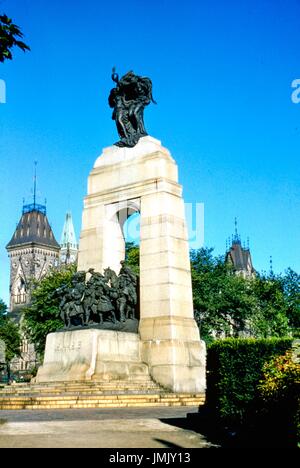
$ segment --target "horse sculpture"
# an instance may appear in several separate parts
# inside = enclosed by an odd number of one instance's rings
[[[136,303],[136,277],[122,262],[122,266],[119,277],[111,268],[106,268],[103,275],[91,269],[87,272],[91,275],[89,279],[86,283],[86,272],[81,272],[75,273],[71,281],[71,287],[64,285],[56,290],[56,294],[60,299],[59,310],[60,308],[60,315],[67,328],[74,326],[87,326],[94,323],[101,325],[105,322],[117,323],[116,311],[118,314],[118,321],[122,322],[129,318],[134,318],[134,314]]]

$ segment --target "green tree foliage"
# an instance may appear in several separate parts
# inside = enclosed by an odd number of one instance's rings
[[[286,301],[286,311],[290,326],[291,326],[294,332],[294,337],[300,338],[300,275],[298,274],[290,268],[288,268],[285,273],[284,277],[282,279],[282,285]]]
[[[35,350],[39,355],[43,355],[45,346],[46,338],[49,333],[53,332],[65,325],[59,315],[59,304],[60,300],[55,291],[60,287],[65,284],[71,285],[71,280],[72,276],[76,270],[76,266],[75,265],[65,266],[58,270],[51,270],[49,274],[38,283],[35,284],[35,288],[32,293],[32,304],[28,307],[24,308],[24,329],[27,336],[31,343],[35,344]]]
[[[251,310],[253,310],[255,303],[250,284],[241,277],[235,275],[230,266],[226,265],[223,257],[213,257],[213,249],[206,248],[202,248],[191,252],[191,263],[194,306],[196,320],[201,330],[201,337],[210,343],[213,336],[217,338],[221,336],[225,337],[236,336],[241,332],[246,330]]]
[[[246,422],[246,415],[253,410],[253,404],[257,394],[257,387],[261,378],[263,377],[263,366],[271,357],[281,355],[291,348],[292,339],[287,338],[255,339],[239,339],[227,338],[229,339],[219,340],[208,346],[207,365],[207,404],[213,411],[217,419],[226,421],[227,423],[240,424]]]
[[[0,301],[0,324],[1,322],[5,316],[7,312],[7,306],[3,300],[1,298]]]
[[[5,344],[5,357],[6,363],[10,363],[12,359],[16,356],[20,356],[20,349],[21,341],[19,333],[19,327],[11,319],[6,317],[2,322],[1,320],[0,329],[0,338]]]
[[[13,56],[11,50],[15,47],[19,48],[25,52],[26,50],[30,50],[29,46],[20,40],[23,38],[23,34],[18,26],[11,21],[13,20],[9,18],[4,14],[0,16],[0,62],[4,62],[7,59],[11,60]]]
[[[191,251],[191,268],[195,317],[201,332],[201,337],[209,343],[219,337],[253,336],[257,338],[278,337],[283,337],[292,331],[296,337],[300,329],[300,288],[299,275],[291,269],[287,270],[283,276],[271,274],[258,275],[254,278],[248,279],[236,275],[230,265],[226,265],[222,256],[214,257],[212,248],[202,248]],[[126,243],[126,262],[135,272],[139,274],[139,247],[133,243]]]
[[[262,397],[266,402],[270,402],[271,398],[276,404],[284,397],[287,403],[291,398],[299,400],[300,370],[300,364],[294,361],[292,351],[288,350],[285,354],[275,357],[264,364],[263,369],[263,378],[260,380],[258,388]]]
[[[282,277],[273,275],[258,275],[250,280],[234,274],[232,268],[224,263],[224,257],[213,257],[213,249],[202,248],[191,252],[191,264],[195,317],[200,329],[202,338],[208,342],[219,337],[236,337],[242,334],[250,335],[257,338],[278,337],[286,336],[294,325],[289,317],[293,317],[295,323],[297,319],[296,305],[299,298],[296,293],[297,289],[295,284],[298,277],[294,272]]]
[[[281,277],[276,277],[273,273],[268,276],[264,275],[260,276],[258,275],[251,283],[251,293],[255,296],[256,304],[250,318],[251,324],[250,329],[253,336],[264,338],[271,336],[276,337],[286,336],[290,330],[288,317],[287,314],[287,304],[286,297],[284,293],[283,285]]]
[[[274,357],[263,365],[263,377],[260,381],[258,387],[262,410],[264,420],[269,419],[272,426],[276,428],[276,432],[280,434],[281,439],[284,438],[288,441],[288,445],[292,447],[300,447],[300,364],[293,359],[293,352],[290,350],[283,355]],[[281,428],[282,434],[277,430]]]
[[[5,303],[0,299],[0,341],[4,342],[5,348],[5,362],[7,371],[8,383],[10,380],[10,365],[13,358],[21,355],[21,340],[19,332],[19,328],[17,324],[12,321],[7,315],[7,307]]]
[[[293,363],[291,357],[292,338],[244,339],[230,339],[218,340],[208,346],[207,365],[207,397],[205,410],[209,416],[207,420],[220,439],[224,448],[234,447],[239,448],[253,447],[258,448],[274,447],[278,448],[289,447],[296,447],[297,439],[297,424],[299,420],[299,364]]]
[[[132,270],[135,274],[139,275],[139,256],[140,252],[138,244],[137,246],[134,242],[126,242],[126,253],[125,257],[126,263]]]

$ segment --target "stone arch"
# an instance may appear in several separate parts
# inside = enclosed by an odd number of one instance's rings
[[[141,215],[140,211],[130,214],[129,216],[125,222],[123,226],[123,232],[126,244],[128,242],[138,245],[140,244],[141,219]]]
[[[125,241],[123,229],[125,223],[130,216],[135,213],[140,213],[140,198],[107,204],[105,207],[105,217],[103,233],[103,267],[111,267],[118,275],[120,268],[120,262],[125,259]]]

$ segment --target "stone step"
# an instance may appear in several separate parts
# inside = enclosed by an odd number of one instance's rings
[[[29,400],[24,402],[1,402],[0,407],[4,406],[8,407],[17,406],[23,406],[32,405],[42,407],[49,406],[54,406],[58,408],[65,405],[72,406],[80,404],[81,405],[98,405],[105,406],[108,404],[126,404],[124,405],[140,404],[142,405],[146,403],[165,403],[172,404],[179,403],[181,404],[192,403],[196,405],[199,404],[199,399],[194,398],[188,399],[178,399],[180,398],[172,399],[166,399],[154,398],[150,399],[144,398],[128,400],[119,399],[115,400],[114,399],[100,400],[79,400],[74,399],[55,401],[52,400],[44,401]]]
[[[92,390],[96,388],[101,388],[105,387],[109,388],[114,387],[137,387],[135,386],[144,387],[150,386],[154,387],[159,385],[150,380],[146,382],[142,381],[143,382],[118,382],[120,383],[109,382],[96,385],[87,385],[83,384],[79,385],[67,385],[69,384],[61,385],[57,385],[47,386],[45,385],[41,386],[33,385],[29,385],[22,387],[15,388],[15,387],[8,386],[0,390],[0,392],[7,391],[17,392],[26,390],[31,389],[39,390],[48,389],[53,389],[76,388],[87,388]]]
[[[61,398],[49,397],[25,398],[0,398],[0,409],[5,410],[28,409],[60,409],[93,408],[133,407],[168,406],[197,406],[204,403],[205,397],[202,393],[193,395],[185,394],[172,394],[168,394],[138,395],[109,395],[100,397],[77,397],[73,398],[70,396]]]
[[[8,390],[18,391],[23,389],[32,388],[38,389],[51,388],[56,388],[75,387],[73,388],[82,387],[86,388],[88,387],[93,388],[98,387],[109,386],[121,386],[148,385],[152,385],[159,386],[156,384],[149,378],[141,380],[135,381],[122,380],[124,381],[113,380],[111,381],[81,382],[57,382],[41,384],[27,384],[7,386],[3,387],[0,391],[10,389]]]
[[[182,398],[162,398],[153,395],[152,398],[147,398],[147,394],[140,398],[130,398],[125,399],[121,398],[99,398],[95,399],[83,398],[67,398],[58,400],[50,399],[39,400],[37,399],[15,400],[4,400],[0,401],[0,405],[15,405],[34,404],[42,406],[43,405],[53,404],[53,405],[81,403],[83,404],[110,403],[116,402],[131,403],[161,401],[161,402],[198,401],[203,400],[203,398],[190,397]]]
[[[42,394],[55,394],[59,395],[69,393],[75,393],[73,394],[83,393],[92,395],[93,394],[100,393],[119,392],[123,393],[128,392],[130,393],[154,391],[163,391],[160,387],[156,385],[138,385],[134,386],[109,386],[95,387],[94,389],[83,387],[63,387],[58,389],[56,388],[44,388],[40,389],[36,388],[31,388],[14,390],[8,389],[0,391],[0,397],[3,396],[23,395]]]
[[[64,393],[69,392],[78,393],[83,392],[92,394],[96,392],[111,391],[136,391],[157,390],[161,390],[161,388],[157,386],[142,386],[126,387],[128,386],[120,387],[116,387],[110,386],[112,387],[100,387],[93,389],[81,387],[82,388],[72,388],[50,389],[52,388],[44,389],[27,389],[16,391],[12,391],[8,390],[4,391],[0,391],[0,396],[4,394],[14,395],[20,394],[41,393],[41,394],[45,393],[49,393],[53,394],[58,393]]]
[[[83,386],[79,387],[68,386],[59,388],[55,387],[38,388],[32,387],[21,389],[13,390],[8,388],[0,391],[0,394],[5,393],[15,393],[38,392],[54,392],[77,391],[86,391],[91,392],[96,391],[109,390],[118,389],[116,390],[129,389],[143,389],[160,388],[159,386],[151,384],[147,385],[105,385],[92,388]]]
[[[204,398],[202,394],[180,394],[158,393],[145,394],[144,392],[139,394],[118,394],[96,395],[91,396],[82,394],[82,395],[49,396],[26,396],[28,397],[21,396],[17,396],[12,397],[8,396],[0,398],[0,404],[6,402],[20,402],[35,401],[39,402],[48,401],[54,401],[81,400],[87,400],[91,401],[96,400],[125,400],[154,399],[167,399],[171,400],[180,399],[189,399],[193,398],[198,399]]]
[[[134,379],[136,380],[131,379],[113,380],[98,380],[92,381],[88,380],[84,381],[57,381],[41,383],[37,383],[29,382],[31,383],[13,384],[10,386],[5,385],[4,388],[13,388],[36,387],[42,388],[46,387],[77,386],[90,386],[92,387],[100,385],[111,384],[117,385],[122,384],[120,385],[129,384],[127,385],[146,383],[154,383],[152,379],[148,375],[147,378],[139,379]]]
[[[204,403],[204,394],[173,393],[155,383],[148,375],[147,378],[127,380],[99,381],[77,381],[51,382],[34,384],[32,383],[7,386],[0,390],[0,410],[35,409],[103,408],[126,407],[177,406],[197,406]]]
[[[137,408],[152,407],[154,408],[159,407],[169,407],[190,406],[194,407],[204,403],[202,402],[196,402],[198,403],[190,402],[178,402],[172,403],[156,402],[154,403],[136,403],[138,404],[130,403],[116,403],[101,405],[103,404],[89,404],[85,405],[81,404],[71,405],[62,405],[58,407],[54,405],[43,406],[43,407],[33,405],[29,405],[21,406],[23,405],[9,406],[4,405],[0,407],[0,411],[3,410],[54,410],[61,409],[59,410],[72,409],[81,409],[114,408],[128,408],[139,407]]]
[[[28,396],[24,397],[20,396],[16,397],[4,397],[0,398],[0,402],[7,401],[26,401],[30,400],[45,401],[49,400],[56,401],[60,401],[70,399],[87,399],[91,400],[104,399],[130,399],[128,400],[143,398],[159,398],[163,399],[194,398],[202,398],[202,395],[196,394],[187,394],[183,395],[173,394],[153,393],[149,394],[141,393],[139,394],[118,394],[96,395],[92,396],[88,395],[76,395],[54,396],[36,396],[32,397]]]
[[[0,390],[0,393],[4,392],[11,392],[15,393],[17,392],[34,390],[40,391],[44,390],[51,391],[62,391],[66,389],[84,389],[88,390],[93,391],[97,389],[123,388],[136,388],[161,387],[153,382],[129,384],[128,383],[120,384],[113,384],[113,383],[94,386],[80,385],[75,386],[73,385],[55,386],[49,387],[51,386],[36,387],[38,386],[29,386],[16,388],[12,387],[6,387]]]
[[[100,392],[94,393],[80,392],[74,393],[76,392],[60,393],[61,394],[43,393],[45,394],[36,393],[12,395],[7,394],[3,395],[0,395],[0,400],[7,399],[14,399],[19,398],[17,399],[32,398],[61,398],[70,397],[83,398],[81,397],[95,399],[100,397],[113,396],[125,396],[129,393],[125,391],[121,392],[113,391],[106,392]],[[152,395],[158,393],[153,390],[142,391],[130,391],[130,395],[134,396],[135,395],[137,396],[142,394],[147,395]]]

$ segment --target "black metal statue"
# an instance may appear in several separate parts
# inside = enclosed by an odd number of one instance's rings
[[[114,325],[118,323],[126,322],[129,319],[135,319],[135,314],[137,306],[137,277],[125,263],[121,261],[121,269],[119,275],[109,268],[105,269],[103,275],[93,269],[89,269],[90,279],[86,282],[86,272],[78,272],[73,275],[71,282],[71,287],[64,285],[56,290],[55,294],[60,300],[59,306],[60,316],[64,322],[66,328],[73,326],[86,326],[95,324],[100,327],[104,324],[110,323]]]
[[[151,101],[156,104],[152,95],[152,81],[148,78],[135,75],[131,70],[120,79],[113,67],[112,76],[112,80],[116,83],[116,87],[111,90],[109,97],[109,105],[113,109],[112,119],[116,121],[117,130],[121,140],[114,145],[124,147],[134,147],[138,142],[140,138],[147,135],[144,124],[144,109]]]

